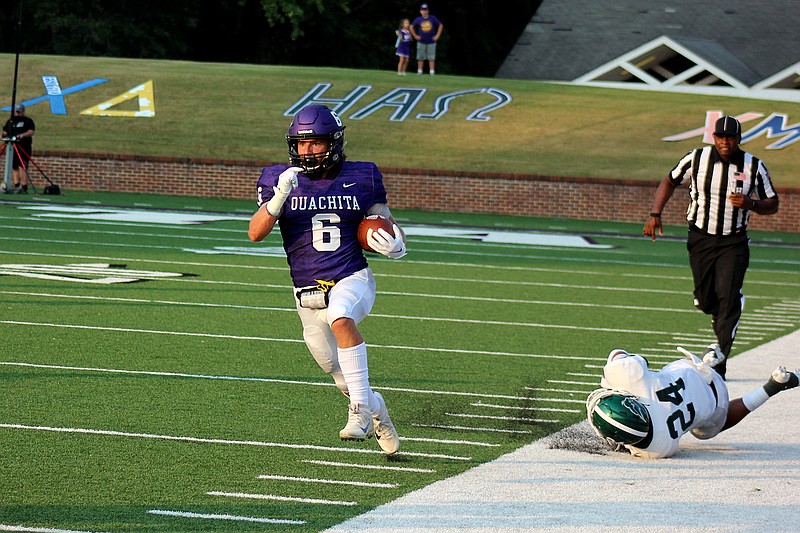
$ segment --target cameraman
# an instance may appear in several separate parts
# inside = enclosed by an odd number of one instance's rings
[[[27,178],[23,181],[21,177],[20,167],[26,169],[32,153],[32,137],[35,132],[35,124],[33,120],[25,115],[25,106],[20,103],[16,103],[14,110],[14,116],[8,120],[3,129],[2,136],[4,139],[11,138],[12,142],[8,143],[7,150],[13,150],[12,177],[14,190],[9,192],[27,193],[28,183]]]

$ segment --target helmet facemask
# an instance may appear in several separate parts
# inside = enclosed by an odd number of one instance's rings
[[[287,135],[288,152],[290,165],[302,167],[306,175],[311,175],[320,174],[332,167],[344,159],[344,135],[343,131],[339,131],[332,134],[323,136],[311,135]],[[309,154],[300,154],[298,147],[300,140],[307,139],[322,139],[328,141],[328,148],[326,151]]]

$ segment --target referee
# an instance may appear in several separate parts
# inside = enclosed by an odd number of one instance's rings
[[[697,308],[711,316],[717,343],[711,344],[704,355],[704,361],[711,366],[724,378],[726,373],[726,360],[730,352],[744,304],[742,289],[745,273],[749,263],[749,251],[747,225],[750,214],[769,215],[777,212],[779,204],[778,196],[773,188],[768,170],[760,159],[740,149],[741,124],[732,116],[724,116],[716,121],[713,135],[714,145],[693,150],[683,157],[658,186],[650,215],[644,226],[643,234],[656,240],[656,232],[663,236],[661,212],[677,187],[685,181],[689,181],[690,202],[687,211],[689,227],[687,247],[694,283],[694,303]]]

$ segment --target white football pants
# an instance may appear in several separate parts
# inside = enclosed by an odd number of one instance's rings
[[[357,355],[351,354],[352,349],[344,349],[347,354],[347,361],[341,361],[349,368],[342,369],[340,365],[339,348],[330,326],[337,318],[351,318],[357,325],[369,314],[374,304],[376,293],[376,285],[371,268],[365,268],[338,282],[331,290],[327,309],[309,309],[300,307],[295,297],[296,309],[303,325],[303,336],[308,349],[322,370],[331,375],[337,387],[344,393],[349,395],[351,388],[359,391],[367,391],[368,397],[360,402],[369,405],[371,409],[375,409],[378,403],[369,387],[365,348]],[[348,380],[352,382],[348,388]],[[355,401],[360,398],[351,398]]]

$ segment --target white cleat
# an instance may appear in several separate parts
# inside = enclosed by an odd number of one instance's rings
[[[372,437],[375,432],[371,411],[364,405],[350,403],[348,411],[348,420],[346,426],[339,432],[341,440],[363,441]]]
[[[724,353],[722,353],[719,344],[712,343],[704,353],[702,357],[704,363],[710,367],[714,367],[725,361],[726,357]]]
[[[400,446],[400,440],[397,432],[391,420],[382,395],[377,392],[374,393],[380,403],[380,409],[372,416],[375,432],[375,436],[378,443],[386,454],[391,455],[397,452]]]

